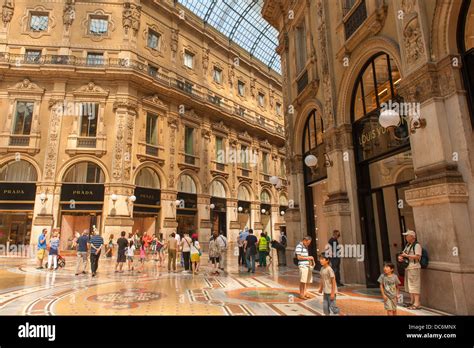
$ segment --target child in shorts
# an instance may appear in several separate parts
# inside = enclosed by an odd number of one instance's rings
[[[379,276],[378,281],[380,284],[380,288],[384,301],[384,308],[387,312],[387,315],[392,316],[397,315],[397,301],[399,294],[399,289],[400,281],[398,277],[394,272],[394,264],[389,262],[385,263],[383,271],[385,272]]]

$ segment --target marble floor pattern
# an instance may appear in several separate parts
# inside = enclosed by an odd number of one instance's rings
[[[0,315],[189,315],[193,316],[222,315],[245,316],[264,315],[323,315],[322,306],[322,296],[316,292],[319,286],[317,275],[310,287],[311,299],[305,300],[298,299],[298,270],[294,267],[277,267],[274,262],[264,269],[258,267],[255,274],[248,273],[246,268],[238,268],[236,256],[228,255],[228,271],[218,276],[211,275],[211,267],[206,256],[202,256],[201,271],[195,275],[183,272],[180,266],[177,273],[169,273],[165,267],[156,267],[155,260],[146,261],[145,272],[128,272],[126,265],[124,273],[114,273],[115,260],[101,258],[97,277],[93,278],[90,274],[75,276],[76,257],[66,256],[66,268],[55,271],[36,270],[36,260],[12,257],[0,257]],[[337,304],[344,315],[385,315],[382,299],[377,289],[367,289],[362,286],[348,285],[339,289],[337,296]],[[436,315],[445,314],[425,308],[421,310],[409,310],[399,306],[398,315]]]

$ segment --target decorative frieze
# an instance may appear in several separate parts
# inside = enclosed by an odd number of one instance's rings
[[[417,206],[441,204],[446,203],[464,203],[468,201],[467,183],[444,183],[442,184],[433,185],[425,187],[421,187],[407,190],[405,194],[405,198],[408,204],[413,207]]]
[[[44,181],[55,181],[57,162],[57,158],[59,147],[60,133],[63,111],[63,100],[57,99],[50,99],[49,106],[51,110],[50,119],[48,130],[48,137],[45,162],[44,169]]]

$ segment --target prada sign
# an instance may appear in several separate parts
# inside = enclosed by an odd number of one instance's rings
[[[161,191],[157,189],[152,189],[140,187],[136,187],[134,193],[136,197],[136,199],[135,204],[152,205],[160,206],[161,202]]]
[[[29,201],[34,202],[36,193],[36,183],[18,183],[0,182],[0,201]]]
[[[61,200],[63,202],[72,200],[76,201],[95,202],[102,202],[104,199],[104,184],[63,184],[61,188]]]

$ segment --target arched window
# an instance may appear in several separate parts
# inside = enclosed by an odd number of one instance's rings
[[[401,79],[400,73],[393,59],[387,53],[379,53],[371,58],[364,67],[359,77],[355,88],[352,106],[353,110],[353,121],[356,121],[379,109],[384,102],[396,99],[398,94],[397,89]]]
[[[281,196],[280,194],[279,201],[279,205],[282,206],[288,206],[288,200],[286,196],[282,194]]]
[[[269,192],[267,190],[263,190],[260,195],[261,203],[270,204],[271,202],[271,200]]]
[[[226,193],[224,185],[219,181],[216,180],[212,182],[211,187],[211,196],[214,197],[222,198],[226,198]]]
[[[324,130],[323,126],[323,122],[320,114],[313,110],[309,115],[304,128],[303,138],[304,150],[305,154],[312,152],[319,146],[323,144],[323,134]]]
[[[37,174],[36,170],[34,166],[28,162],[23,160],[17,161],[11,161],[4,165],[0,169],[0,182],[37,182]]]
[[[142,168],[137,175],[136,179],[135,180],[135,185],[139,187],[149,188],[154,189],[160,189],[160,180],[158,175],[153,169],[149,168]]]
[[[246,201],[250,202],[251,200],[251,196],[249,191],[247,187],[241,185],[238,189],[238,200],[242,201]]]
[[[181,192],[195,194],[197,193],[196,185],[194,179],[190,176],[186,174],[184,174],[180,176],[178,184],[178,191]]]
[[[466,91],[471,114],[471,122],[474,127],[474,0],[464,0],[461,7],[458,28],[457,30],[458,34],[458,47],[461,55],[462,63],[462,70],[464,85]]]
[[[97,164],[90,162],[80,162],[75,164],[69,168],[64,176],[63,182],[68,183],[104,183],[104,174],[101,168]]]

